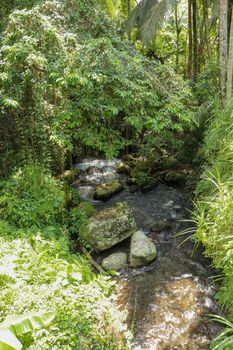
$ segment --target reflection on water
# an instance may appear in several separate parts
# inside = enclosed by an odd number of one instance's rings
[[[146,231],[158,247],[158,266],[147,273],[137,269],[123,275],[118,279],[116,292],[118,308],[128,311],[128,326],[133,331],[134,339],[132,346],[134,350],[202,350],[209,349],[209,343],[218,332],[219,327],[211,322],[208,314],[221,312],[214,298],[215,289],[209,278],[214,272],[208,267],[209,263],[199,251],[191,259],[192,246],[190,242],[179,247],[180,240],[174,239],[173,234],[182,227],[181,221],[186,215],[187,202],[185,191],[172,188],[162,184],[147,193],[131,193],[126,189],[105,203],[93,201],[94,205],[99,209],[111,206],[120,201],[126,201],[133,210],[138,227]],[[103,160],[87,161],[78,168],[85,170],[80,179],[79,185],[81,192],[84,188],[88,189],[85,196],[91,198],[95,186],[101,179],[101,174],[111,179],[117,176],[114,161],[109,164]],[[114,249],[128,250],[128,245],[124,243]]]
[[[180,260],[180,256],[173,256],[165,259],[158,269],[151,272],[147,272],[133,278],[127,279],[123,278],[119,281],[117,291],[119,308],[128,310],[128,321],[129,327],[133,328],[134,338],[133,349],[154,350],[176,349],[183,350],[195,350],[208,349],[210,341],[219,329],[208,319],[207,314],[219,312],[218,308],[214,300],[214,289],[208,280],[196,276],[196,271],[190,271],[190,266],[185,266],[185,261]]]

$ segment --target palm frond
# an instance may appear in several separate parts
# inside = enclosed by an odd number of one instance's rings
[[[131,31],[133,28],[137,27],[140,32],[140,37],[143,43],[148,44],[154,37],[156,32],[163,24],[170,9],[175,6],[176,0],[142,0],[136,7],[132,13],[127,23],[127,28],[126,26],[127,31]]]

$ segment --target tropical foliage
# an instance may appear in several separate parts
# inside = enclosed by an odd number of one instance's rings
[[[232,344],[233,294],[232,215],[233,191],[232,168],[232,115],[233,27],[232,4],[226,0],[220,0],[218,11],[215,2],[190,0],[183,2],[164,0],[10,0],[2,0],[0,15],[0,264],[0,286],[2,291],[0,308],[0,349],[7,337],[10,347],[19,349],[23,346],[29,349],[87,349],[104,350],[127,349],[129,345],[129,336],[124,327],[124,315],[115,308],[111,298],[112,283],[106,277],[94,275],[87,258],[74,251],[72,238],[81,224],[96,211],[89,203],[81,203],[79,193],[69,185],[76,179],[77,173],[72,170],[73,162],[88,155],[112,158],[130,153],[154,164],[162,164],[162,160],[174,159],[181,169],[197,164],[200,177],[196,190],[195,232],[194,239],[205,246],[205,254],[212,258],[214,266],[219,270],[223,282],[217,297],[229,312],[230,320],[214,317],[227,327],[212,344],[213,349],[229,350]],[[143,169],[135,184],[141,188],[154,178]],[[9,319],[10,315],[18,315],[15,322]]]
[[[86,146],[110,157],[115,156],[128,145],[137,145],[139,139],[146,129],[157,135],[164,131],[181,131],[195,127],[195,100],[187,86],[169,69],[155,62],[151,62],[136,52],[131,45],[121,40],[114,28],[102,14],[103,20],[94,18],[89,35],[84,33],[80,7],[71,9],[66,12],[67,2],[48,1],[30,10],[18,11],[11,15],[4,33],[1,51],[2,62],[0,75],[2,88],[0,98],[1,107],[0,152],[3,164],[6,169],[17,161],[32,158],[44,163],[55,172],[62,171],[66,157],[74,150],[81,155]],[[85,18],[93,18],[91,6],[86,3],[82,5],[85,10]],[[96,31],[103,33],[96,38]]]

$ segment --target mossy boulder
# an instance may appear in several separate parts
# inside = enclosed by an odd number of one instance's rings
[[[127,238],[131,236],[135,232],[136,228],[136,224],[134,219],[132,210],[125,204],[124,205],[120,205],[99,211],[93,216],[84,224],[80,226],[79,235],[80,239],[89,245],[97,252],[105,250],[113,246]]]
[[[73,217],[77,217],[78,218],[82,217],[89,218],[95,214],[96,214],[97,210],[88,202],[82,202],[76,207],[71,210],[71,213]]]
[[[108,183],[102,184],[96,187],[95,193],[94,194],[94,198],[98,200],[106,200],[110,198],[114,195],[122,191],[123,190],[123,186],[121,182],[117,180],[115,180]]]
[[[177,158],[173,156],[169,156],[165,158],[161,161],[160,166],[160,168],[164,170],[172,169],[177,166],[178,162]]]
[[[117,165],[117,173],[119,174],[123,174],[127,175],[130,174],[131,168],[127,163],[121,162]]]
[[[166,173],[165,178],[164,178],[166,182],[171,183],[184,183],[186,180],[186,176],[183,174],[179,172],[175,171],[170,171]]]
[[[137,185],[139,189],[146,192],[152,189],[158,185],[159,181],[158,179],[151,176],[147,173],[142,171],[136,174],[136,177],[132,178],[131,179],[131,183]]]
[[[62,180],[68,184],[72,184],[77,178],[80,174],[80,173],[79,169],[69,169],[71,170],[67,170],[60,176],[61,180]]]
[[[133,267],[141,266],[149,263],[154,260],[157,256],[157,252],[156,247],[152,241],[141,231],[137,231],[132,235],[130,249],[130,266]]]
[[[137,174],[141,172],[145,172],[145,173],[149,174],[155,171],[158,165],[158,159],[156,156],[152,155],[146,159],[140,160],[136,162],[135,166],[130,173],[131,177],[137,177]]]
[[[123,252],[117,252],[119,253],[114,253],[103,259],[102,263],[102,267],[106,270],[112,270],[119,271],[127,266],[127,254]]]

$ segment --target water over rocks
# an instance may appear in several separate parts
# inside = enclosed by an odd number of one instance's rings
[[[192,257],[193,244],[189,242],[179,246],[183,238],[175,238],[174,234],[180,230],[183,226],[182,220],[188,217],[186,209],[189,205],[188,195],[183,188],[177,188],[161,183],[151,191],[145,193],[139,192],[131,193],[126,185],[124,190],[105,202],[93,200],[90,188],[97,186],[87,176],[84,182],[79,180],[78,186],[89,186],[89,194],[83,194],[84,198],[89,198],[97,210],[113,207],[118,202],[126,202],[131,209],[138,228],[146,232],[157,247],[158,255],[157,259],[147,266],[136,268],[127,267],[118,278],[116,292],[117,306],[128,313],[127,321],[129,329],[134,333],[134,339],[132,345],[132,350],[207,350],[211,341],[220,330],[218,325],[212,323],[207,314],[221,314],[220,309],[214,298],[216,289],[211,278],[215,272],[209,267],[210,262],[204,258],[200,249]],[[130,241],[125,240],[97,257],[101,260],[114,253],[121,252],[129,253]],[[111,165],[111,180],[119,179],[127,185],[127,178],[117,173],[116,168],[118,161]],[[98,177],[98,181],[106,182],[105,162],[101,161],[101,166],[97,171],[102,174],[102,180]],[[85,171],[89,168],[84,164]],[[95,161],[95,165],[99,162]]]

